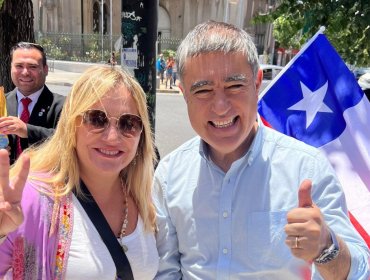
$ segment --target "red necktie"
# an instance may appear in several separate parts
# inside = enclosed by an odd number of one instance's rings
[[[20,118],[24,123],[28,123],[30,117],[30,113],[28,109],[29,104],[33,101],[30,98],[26,97],[27,98],[22,98],[21,101],[23,105],[23,110],[20,116]],[[22,152],[21,144],[20,141],[20,137],[17,137],[17,158],[19,157]]]

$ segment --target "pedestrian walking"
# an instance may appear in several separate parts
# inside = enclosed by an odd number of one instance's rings
[[[157,74],[159,77],[162,84],[164,83],[164,74],[166,67],[166,63],[163,57],[163,54],[160,54],[157,60],[156,65]]]
[[[175,60],[174,61],[172,69],[172,73],[173,85],[176,86],[177,76],[177,64]]]
[[[173,69],[174,61],[173,56],[170,55],[167,61],[166,68],[166,89],[169,81],[169,88],[172,89],[173,79]]]

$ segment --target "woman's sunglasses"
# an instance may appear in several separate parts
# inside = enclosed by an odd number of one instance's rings
[[[105,129],[109,127],[110,123],[110,119],[116,119],[116,127],[119,132],[125,137],[136,137],[140,135],[143,129],[142,119],[139,116],[131,114],[123,114],[118,118],[112,117],[108,117],[104,111],[95,109],[84,111],[83,116],[83,122],[87,127],[90,132],[95,133],[102,133]]]

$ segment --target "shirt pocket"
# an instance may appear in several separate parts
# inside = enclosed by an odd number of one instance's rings
[[[268,268],[273,269],[278,269],[288,265],[289,261],[291,260],[292,256],[288,247],[285,243],[286,235],[284,229],[286,222],[287,211],[279,211],[277,212],[253,212],[248,216],[247,231],[247,253],[249,258],[256,260],[255,263],[257,269],[264,269]]]

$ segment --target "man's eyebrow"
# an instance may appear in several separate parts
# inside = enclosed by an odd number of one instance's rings
[[[247,79],[245,75],[243,74],[238,74],[236,75],[230,76],[225,79],[225,82],[240,81],[247,81]]]
[[[192,84],[190,88],[190,91],[193,91],[203,86],[209,85],[213,85],[214,83],[210,81],[204,80],[202,81],[198,81]]]

